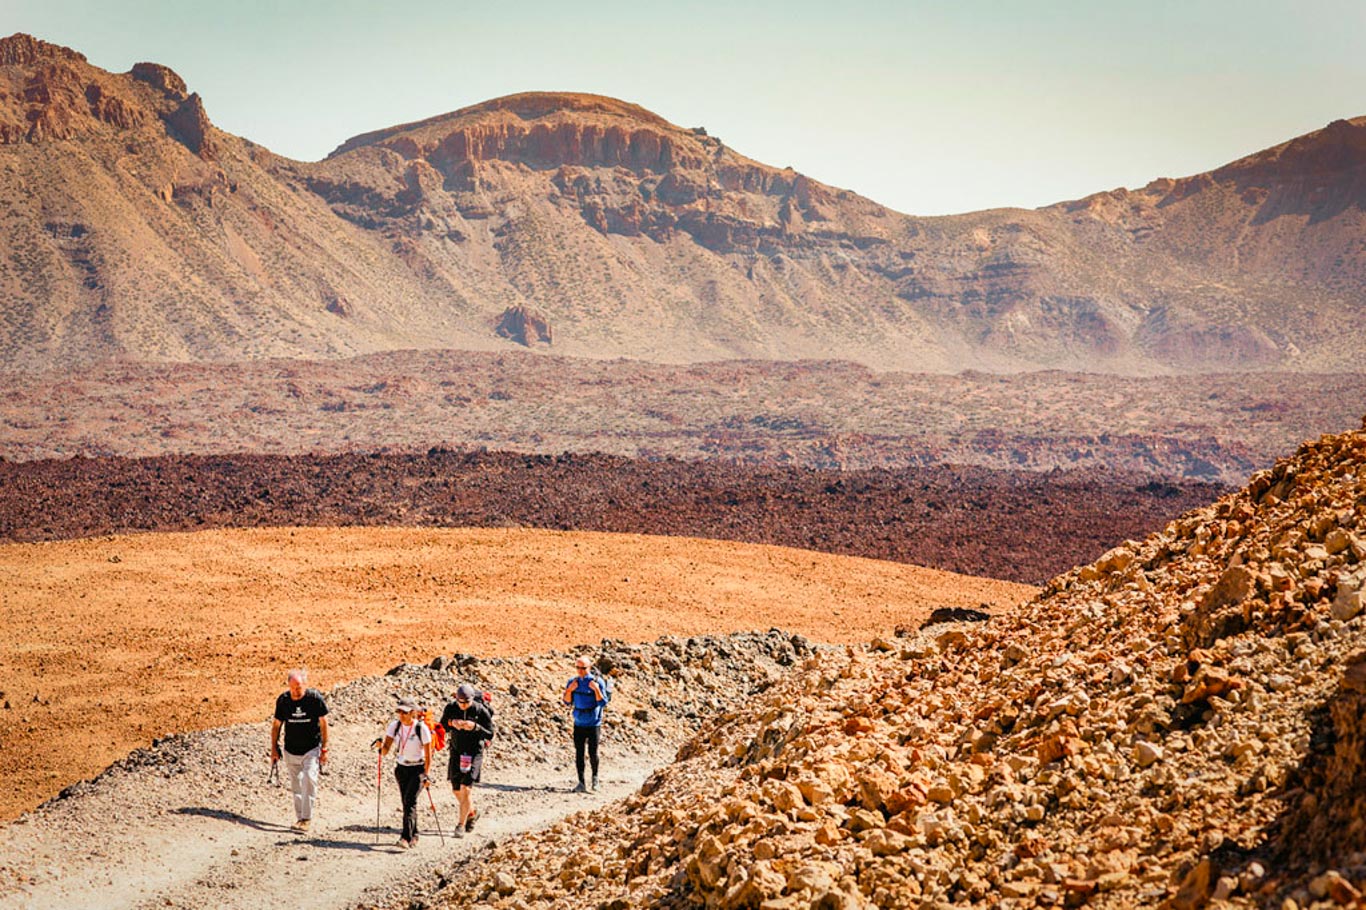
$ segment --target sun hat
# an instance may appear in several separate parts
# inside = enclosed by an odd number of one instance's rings
[[[416,704],[411,700],[406,698],[399,701],[396,706],[396,711],[401,712],[412,712],[417,710]]]

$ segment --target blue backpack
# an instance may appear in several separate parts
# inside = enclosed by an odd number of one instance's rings
[[[602,712],[610,701],[613,693],[613,686],[609,679],[594,672],[586,677],[578,677],[570,682],[575,685],[575,697],[573,705],[576,723],[581,723],[590,713],[593,719],[592,724],[596,725],[600,720]],[[591,691],[588,686],[583,684],[588,681],[593,681],[597,683],[603,699],[601,703],[592,700]],[[580,702],[580,696],[586,697],[583,703]]]

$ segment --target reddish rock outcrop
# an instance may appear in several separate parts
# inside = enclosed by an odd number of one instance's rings
[[[43,41],[21,32],[0,40],[0,66],[30,66],[44,59],[67,60],[85,62],[86,57],[73,49]]]
[[[164,118],[168,126],[186,147],[205,160],[214,161],[217,156],[217,145],[212,136],[212,127],[198,93],[193,93],[172,113]]]
[[[179,100],[185,98],[188,90],[186,84],[182,78],[170,68],[163,65],[149,62],[141,62],[135,64],[130,71],[130,75],[135,79],[157,88],[169,97]]]
[[[548,320],[541,312],[528,307],[519,305],[508,309],[502,314],[495,330],[496,334],[522,345],[530,347],[536,342],[548,345],[552,343],[552,330]]]

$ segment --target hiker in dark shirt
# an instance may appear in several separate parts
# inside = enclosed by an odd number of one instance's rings
[[[478,814],[472,803],[472,786],[480,781],[485,743],[494,736],[492,716],[488,708],[478,699],[474,687],[462,683],[457,689],[454,699],[444,707],[440,722],[448,732],[449,763],[448,776],[459,805],[460,814],[454,832],[456,837],[463,837],[466,831],[473,831]]]
[[[287,679],[288,690],[277,698],[271,732],[270,757],[273,764],[283,758],[293,796],[296,819],[293,829],[308,832],[315,807],[319,768],[328,758],[328,709],[322,695],[316,689],[306,688],[307,674],[305,669],[290,670]],[[282,727],[284,731],[283,753],[279,740]]]
[[[599,778],[599,761],[598,748],[603,711],[608,699],[602,680],[591,672],[591,664],[588,658],[580,656],[575,662],[576,676],[569,680],[563,693],[563,702],[573,707],[575,760],[578,782],[575,792],[587,792],[585,781],[585,751],[587,751],[592,773],[591,786],[593,791],[597,791]]]

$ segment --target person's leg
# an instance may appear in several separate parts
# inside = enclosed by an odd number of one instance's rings
[[[316,805],[319,773],[320,747],[311,750],[303,756],[303,798],[305,813],[302,817],[303,822],[309,822],[313,816]]]
[[[296,824],[308,816],[309,809],[306,796],[306,778],[304,772],[304,761],[306,756],[298,755],[282,750],[282,758],[292,795]]]
[[[578,781],[578,790],[583,791],[585,787],[585,750],[589,728],[575,725],[573,734],[575,751],[575,763]]]
[[[458,807],[458,815],[455,836],[459,837],[463,836],[466,824],[472,814],[471,799],[471,786],[465,785],[456,790],[456,795]]]
[[[473,831],[478,811],[473,805],[473,786],[480,781],[484,755],[482,751],[473,756],[473,760],[469,778],[466,787],[466,816],[464,826],[464,831]]]
[[[412,844],[417,838],[417,799],[420,789],[420,768],[400,765],[395,766],[395,775],[400,791],[403,814],[401,840]]]
[[[600,732],[600,726],[588,728],[590,732],[587,738],[587,746],[592,775],[591,782],[592,789],[596,791],[598,786],[599,772],[599,755],[598,751]]]

